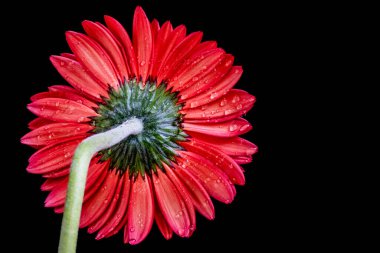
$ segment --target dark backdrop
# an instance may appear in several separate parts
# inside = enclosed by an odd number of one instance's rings
[[[25,245],[30,252],[55,252],[58,244],[61,216],[42,206],[48,193],[39,190],[43,181],[40,176],[28,174],[25,170],[29,156],[33,153],[32,149],[19,143],[19,138],[28,132],[27,123],[35,117],[25,109],[31,95],[46,90],[49,85],[65,83],[48,60],[50,55],[68,51],[64,33],[68,30],[81,31],[81,21],[86,20],[101,21],[104,14],[117,18],[130,32],[135,5],[141,5],[150,19],[157,18],[161,23],[170,19],[173,25],[185,24],[189,32],[200,30],[204,32],[204,40],[216,40],[221,47],[235,56],[235,64],[243,66],[244,74],[236,87],[244,89],[255,95],[257,99],[255,106],[245,117],[253,124],[253,130],[244,137],[259,145],[259,153],[255,155],[253,162],[245,167],[247,184],[243,187],[237,187],[237,197],[231,205],[215,203],[217,219],[209,221],[197,215],[197,229],[191,238],[185,240],[175,236],[170,241],[166,241],[155,226],[147,238],[137,246],[123,245],[121,233],[109,239],[97,241],[82,229],[79,235],[78,252],[149,252],[153,250],[171,252],[178,252],[182,250],[197,251],[205,249],[213,249],[217,252],[230,248],[237,252],[292,248],[297,246],[303,232],[295,228],[293,206],[285,177],[289,168],[283,165],[288,158],[283,152],[290,148],[289,143],[281,142],[283,131],[283,124],[287,124],[284,93],[292,80],[285,81],[280,65],[284,63],[282,56],[289,35],[286,23],[289,17],[284,12],[284,6],[247,1],[194,1],[93,1],[86,5],[82,3],[70,3],[66,1],[51,1],[46,4],[30,3],[25,4],[17,3],[4,7],[1,11],[12,13],[12,18],[3,17],[3,54],[8,57],[3,61],[7,66],[5,76],[9,76],[9,80],[3,81],[2,86],[7,89],[1,96],[6,96],[3,113],[8,121],[3,124],[10,128],[5,137],[11,139],[4,157],[3,171],[7,172],[3,178],[5,202],[1,205],[7,212],[3,219],[11,225],[6,227],[7,239],[12,245],[12,252],[22,251]]]

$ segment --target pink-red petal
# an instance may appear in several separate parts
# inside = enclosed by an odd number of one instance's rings
[[[240,78],[242,74],[242,68],[238,66],[234,66],[223,78],[214,84],[201,94],[198,94],[190,99],[184,98],[186,102],[184,109],[195,108],[212,102],[227,94],[237,82]],[[226,102],[220,102],[223,104]]]
[[[186,237],[189,235],[190,221],[189,214],[184,200],[177,188],[170,180],[165,173],[160,170],[159,169],[157,175],[153,173],[152,179],[156,197],[158,205],[160,209],[168,224],[174,232],[178,235],[182,237]]]
[[[124,28],[118,21],[113,18],[109,16],[104,16],[105,21],[107,25],[107,26],[112,33],[119,41],[125,51],[126,62],[128,62],[129,70],[130,68],[130,76],[137,77],[139,76],[139,70],[137,65],[137,61],[133,45],[128,34]]]
[[[215,215],[215,212],[213,204],[209,195],[207,192],[197,179],[193,176],[186,170],[181,169],[180,167],[176,167],[174,171],[181,180],[187,189],[190,196],[194,205],[200,214],[201,213],[204,217],[210,220],[214,219]]]
[[[84,29],[89,36],[101,45],[108,54],[112,60],[115,67],[123,80],[128,78],[128,73],[127,66],[124,60],[123,54],[113,36],[108,29],[98,24],[94,23],[90,21],[83,21],[82,24]]]
[[[61,122],[71,122],[75,123],[90,122],[90,117],[97,116],[99,115],[92,109],[84,105],[74,101],[65,99],[57,98],[44,98],[31,103],[26,107],[36,115],[50,120]]]
[[[206,74],[202,76],[194,76],[186,86],[189,87],[180,91],[180,103],[194,96],[204,93],[209,88],[214,86],[221,81],[221,80],[230,70],[232,66],[234,57],[228,54],[223,56],[222,60],[218,62],[218,63],[214,69]]]
[[[180,91],[187,88],[191,85],[194,84],[194,80],[202,78],[213,70],[221,60],[223,56],[224,52],[222,49],[216,48],[218,49],[213,49],[209,51],[201,51],[199,54],[195,54],[191,57],[187,59],[173,76],[168,76],[169,80],[168,87],[173,87],[175,91]]]
[[[90,98],[92,98],[97,101],[101,101],[101,96],[108,97],[106,90],[107,88],[107,84],[97,80],[78,62],[72,59],[60,56],[51,56],[50,59],[54,66],[64,79],[76,89],[84,94]]]
[[[66,32],[66,38],[70,48],[78,58],[79,62],[98,80],[105,86],[117,87],[119,82],[121,78],[116,71],[111,60],[105,51],[100,45],[90,38],[82,34],[74,32]]]
[[[203,186],[211,196],[217,200],[227,204],[232,202],[234,198],[236,192],[235,188],[232,183],[228,178],[226,174],[214,165],[209,161],[199,155],[195,154],[191,152],[185,152],[181,151],[179,155],[182,157],[177,159],[179,166],[188,171],[201,182]]]
[[[80,224],[81,228],[85,227],[94,222],[103,214],[105,210],[109,208],[112,201],[113,196],[118,186],[119,181],[119,177],[115,172],[109,171],[107,174],[106,178],[99,190],[84,203],[81,215]]]
[[[162,66],[158,73],[157,79],[157,83],[160,84],[163,80],[167,80],[171,73],[175,73],[175,72],[180,66],[186,56],[198,45],[202,38],[203,34],[202,32],[194,32],[189,35],[180,42],[178,46],[176,46],[168,56]]]
[[[139,243],[147,236],[151,229],[153,223],[154,213],[154,198],[150,178],[145,176],[144,180],[140,174],[133,183],[131,192],[128,210],[128,220],[124,230],[124,242],[134,245]]]
[[[139,73],[143,81],[147,80],[149,72],[149,68],[152,54],[153,47],[153,43],[151,30],[149,21],[147,18],[145,13],[142,8],[138,6],[135,11],[133,22],[133,44],[136,55],[139,71]]]
[[[86,124],[70,123],[53,123],[36,129],[30,132],[21,138],[21,142],[28,145],[43,146],[65,141],[70,138],[81,137],[85,138],[91,134],[87,133],[92,130],[94,127]]]
[[[98,108],[97,104],[85,98],[80,94],[72,92],[62,91],[47,91],[49,92],[44,92],[38,93],[32,96],[31,99],[32,102],[36,101],[43,98],[61,98],[71,100],[84,105],[90,108]]]
[[[249,156],[255,154],[258,150],[256,145],[244,139],[239,137],[225,138],[216,138],[208,134],[203,134],[195,132],[187,132],[191,137],[195,138],[199,141],[201,141],[220,150],[224,153],[231,156]]]
[[[217,100],[203,106],[190,109],[186,109],[182,110],[182,113],[185,114],[184,118],[186,122],[190,123],[199,122],[209,122],[212,118],[214,121],[212,122],[220,122],[227,121],[234,118],[239,117],[244,114],[252,108],[255,101],[255,97],[245,91],[241,90],[234,89],[222,97]]]
[[[77,139],[70,141],[66,142],[55,145],[50,145],[43,148],[34,153],[29,159],[29,164],[27,168],[28,172],[36,174],[41,174],[50,172],[64,168],[71,164],[72,157],[76,148],[83,139]]]
[[[156,208],[155,211],[155,220],[160,231],[166,240],[172,239],[173,231],[168,224],[160,209],[161,208]],[[155,205],[158,206],[158,204]]]
[[[223,122],[210,124],[211,123],[189,123],[185,122],[182,124],[185,131],[196,132],[210,135],[220,137],[232,137],[240,135],[245,133],[251,130],[253,128],[247,120],[241,118],[237,118],[232,120]]]
[[[189,142],[185,142],[181,143],[184,148],[189,151],[197,154],[208,160],[224,172],[234,184],[243,185],[245,184],[245,179],[242,168],[229,156],[221,152],[217,149],[210,146],[202,142],[195,139],[196,138],[190,138]]]
[[[45,125],[50,124],[55,122],[52,121],[44,118],[38,117],[29,122],[28,127],[31,130],[33,130]]]

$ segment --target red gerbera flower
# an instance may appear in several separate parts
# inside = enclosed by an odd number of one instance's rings
[[[105,17],[106,26],[96,22],[84,21],[83,26],[86,33],[66,32],[67,41],[73,53],[65,53],[50,58],[56,69],[73,88],[63,85],[50,86],[48,91],[32,96],[28,109],[39,117],[28,124],[32,131],[22,138],[22,143],[38,148],[29,160],[28,172],[42,175],[46,180],[40,189],[50,192],[44,206],[53,208],[58,213],[63,213],[67,188],[69,170],[75,150],[80,142],[93,134],[105,132],[133,117],[140,118],[144,126],[141,133],[129,136],[117,144],[96,154],[92,159],[87,177],[80,227],[88,227],[88,233],[97,232],[97,239],[111,236],[124,229],[124,243],[137,244],[146,237],[155,221],[166,240],[171,238],[173,232],[182,237],[189,237],[195,229],[195,210],[210,220],[214,218],[214,208],[210,197],[225,203],[231,203],[236,193],[234,184],[243,185],[245,181],[241,164],[249,163],[257,148],[254,144],[238,136],[251,130],[251,124],[241,117],[252,108],[256,98],[242,90],[232,89],[242,74],[242,67],[233,66],[234,57],[226,53],[213,41],[202,42],[202,32],[196,32],[186,35],[186,29],[183,25],[173,28],[169,21],[160,26],[156,19],[150,23],[142,9],[137,6],[133,22],[133,41],[119,22],[109,16]]]

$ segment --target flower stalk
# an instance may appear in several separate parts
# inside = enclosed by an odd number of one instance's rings
[[[116,127],[104,132],[93,135],[89,137],[80,143],[75,152],[71,166],[63,218],[61,228],[59,247],[58,252],[61,253],[76,253],[76,248],[81,212],[87,175],[89,165],[92,158],[97,152],[109,148],[123,140],[130,135],[136,135],[142,132],[143,128],[143,124],[141,120],[133,117]]]

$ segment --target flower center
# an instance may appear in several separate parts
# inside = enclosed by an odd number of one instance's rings
[[[166,90],[166,84],[162,84],[157,87],[155,82],[148,82],[144,84],[133,79],[126,81],[120,85],[118,89],[109,88],[109,99],[104,99],[104,103],[99,105],[97,112],[99,116],[93,118],[91,123],[95,126],[94,133],[98,133],[106,131],[116,126],[133,117],[139,118],[143,123],[143,131],[137,135],[131,135],[119,143],[105,150],[99,152],[102,161],[110,160],[110,166],[111,170],[116,169],[116,172],[122,174],[128,170],[131,176],[136,177],[140,172],[143,177],[147,173],[156,172],[158,168],[163,170],[163,163],[170,165],[171,161],[175,161],[176,151],[183,148],[176,142],[186,140],[187,135],[181,128],[182,115],[178,112],[182,107],[178,102],[177,94]]]

